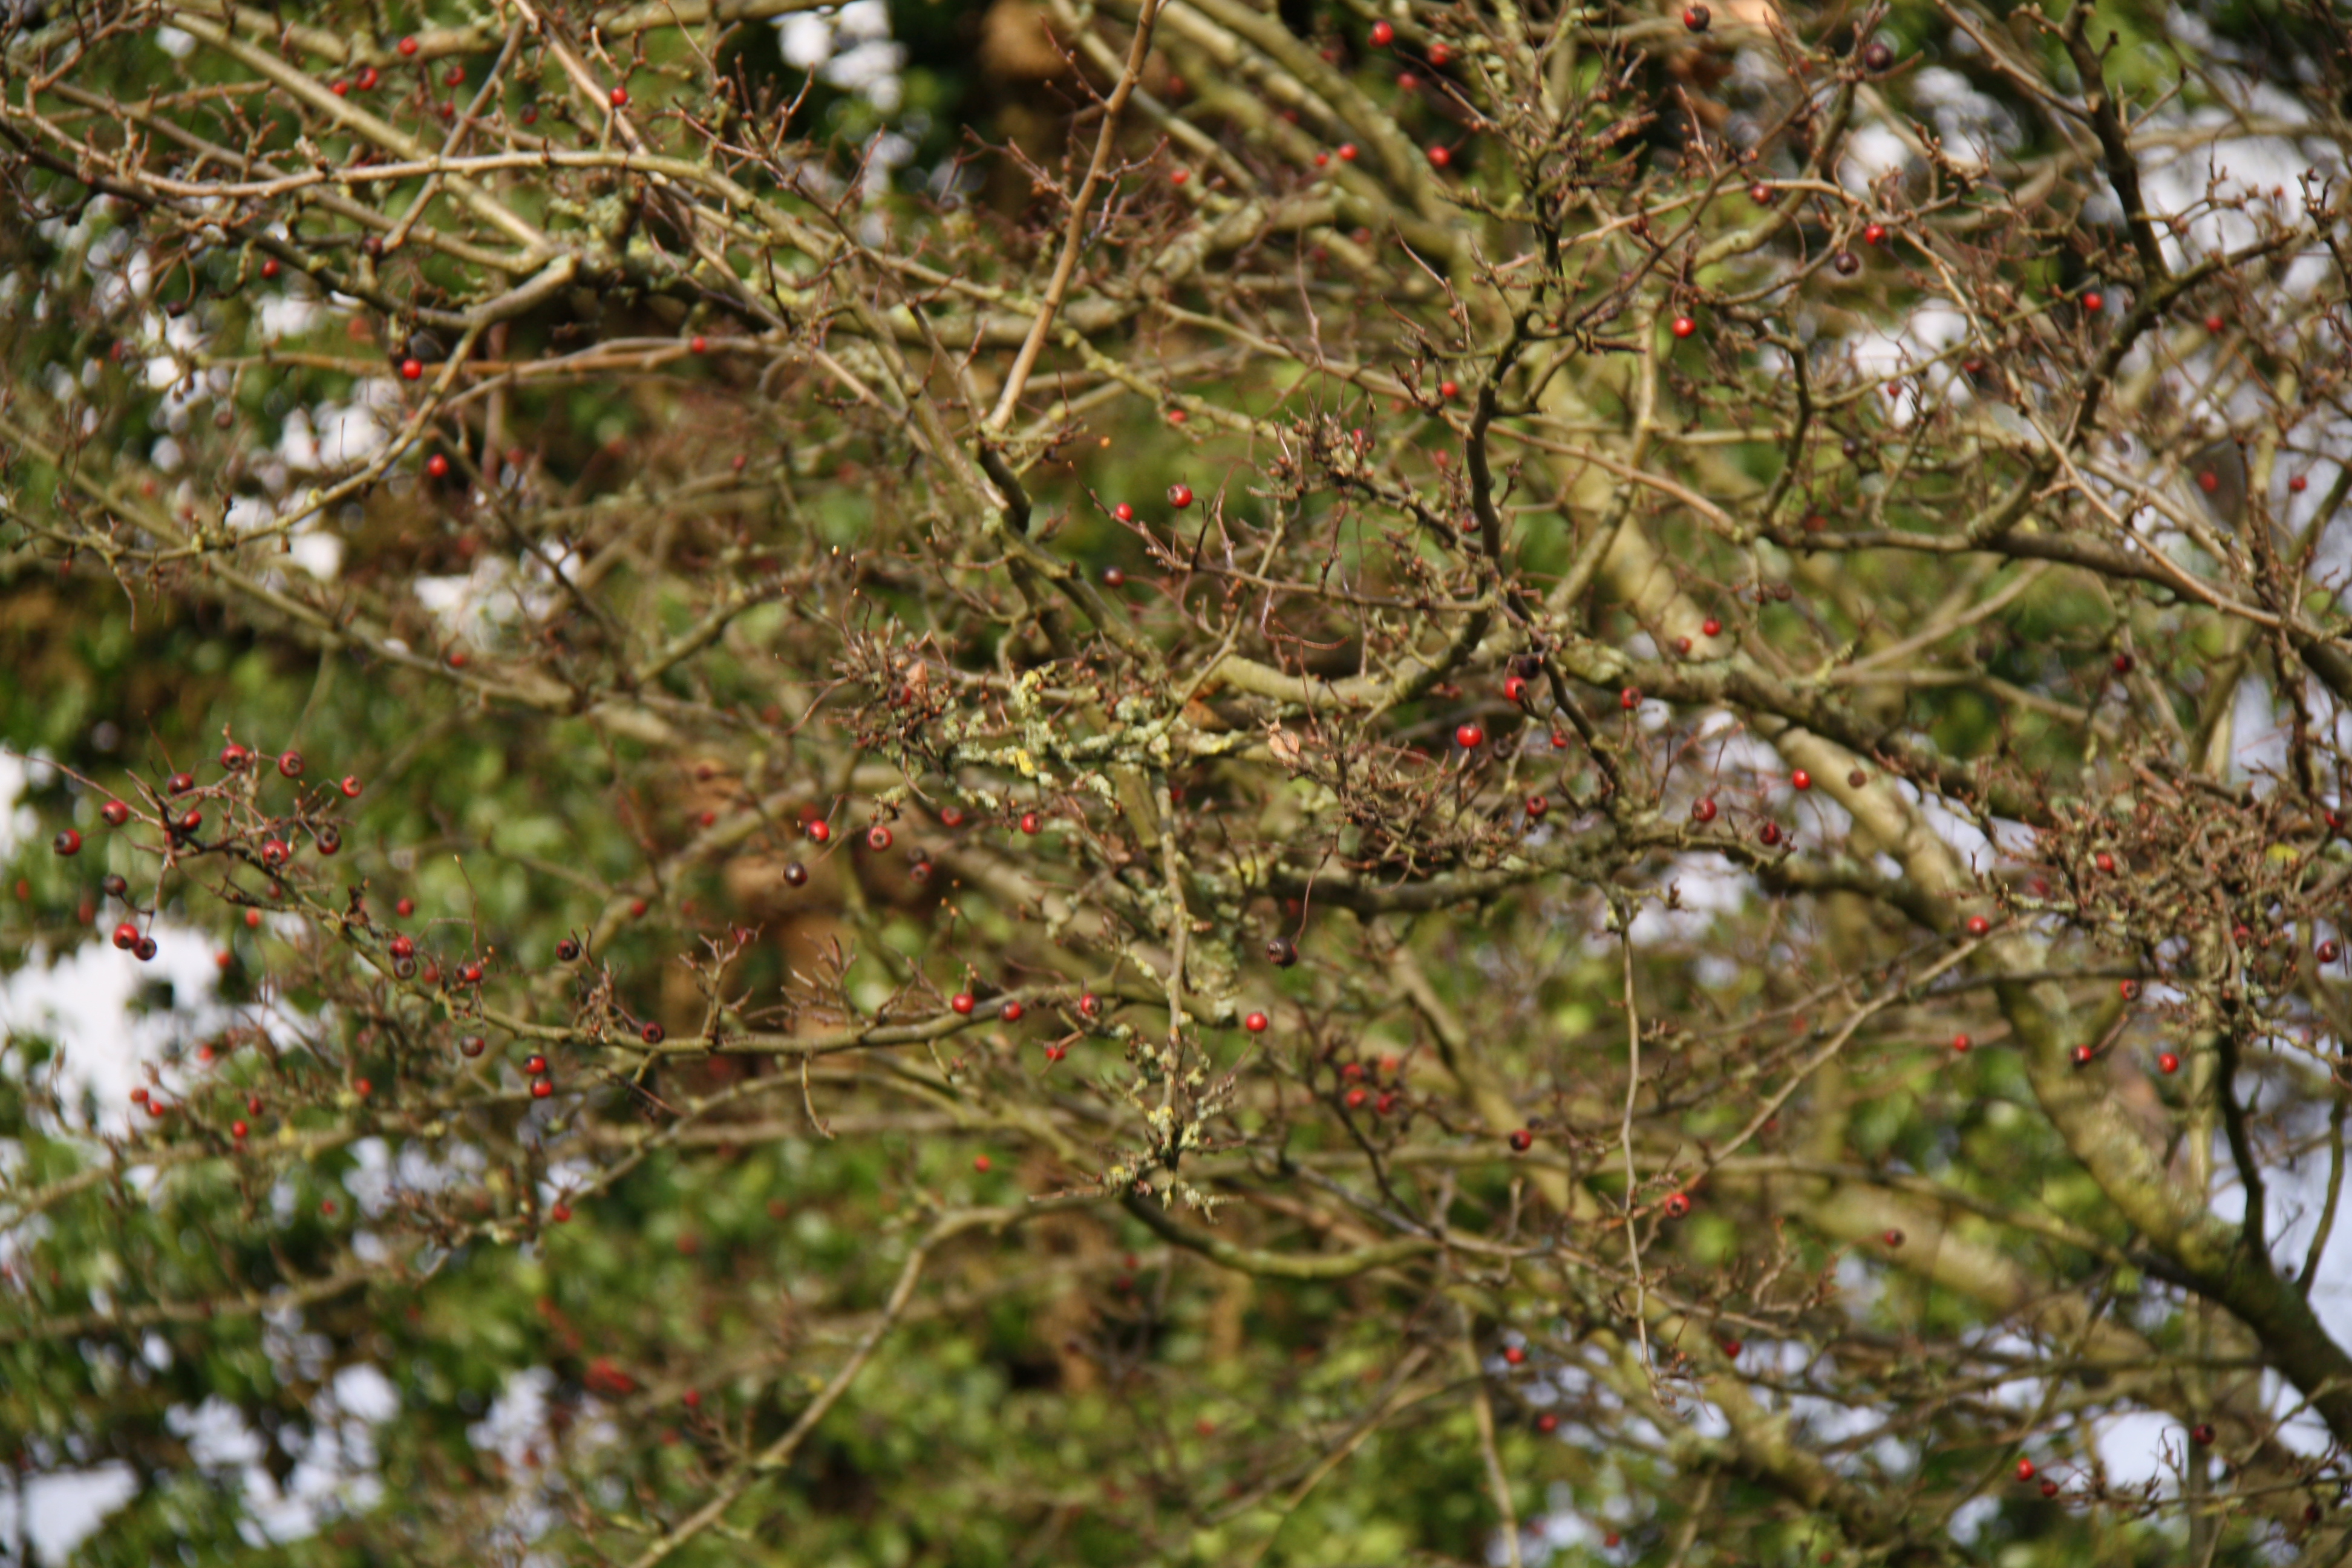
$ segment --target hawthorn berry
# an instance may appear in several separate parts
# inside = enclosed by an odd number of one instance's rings
[[[1135,515],[1133,507],[1129,503],[1123,501],[1114,506],[1112,511],[1115,519],[1123,523],[1129,523],[1133,521]]]
[[[984,1153],[974,1158],[973,1166],[975,1172],[982,1173],[988,1173],[992,1168],[992,1162],[989,1156]]]
[[[194,775],[187,773],[175,773],[169,777],[166,783],[166,793],[173,795],[184,794],[194,788],[195,783]]]
[[[120,827],[127,823],[131,816],[130,808],[120,800],[109,800],[100,807],[100,816],[110,826]]]
[[[394,910],[396,914],[404,919],[414,915],[415,907],[414,900],[406,896],[403,896],[395,901]]]
[[[568,1203],[558,1201],[550,1207],[549,1217],[554,1224],[566,1224],[572,1217],[572,1211]]]
[[[435,453],[428,458],[425,466],[427,473],[431,478],[437,479],[445,478],[449,470],[449,464],[446,455]]]
[[[1357,160],[1359,154],[1357,147],[1352,143],[1343,143],[1336,149],[1336,155],[1343,162],[1351,163]]]
[[[1800,767],[1792,772],[1790,781],[1793,788],[1799,791],[1807,791],[1811,787],[1812,780],[1809,771]]]
[[[2095,862],[2097,870],[2102,873],[2112,873],[2116,868],[2112,854],[2103,851],[2095,854]]]
[[[415,950],[413,939],[405,934],[394,936],[388,945],[388,950],[394,958],[413,958]]]
[[[319,851],[322,856],[332,857],[339,853],[341,843],[340,830],[329,824],[315,830],[314,840]]]
[[[2338,961],[2341,952],[2339,944],[2334,939],[2321,942],[2315,952],[2319,962],[2324,964],[2332,964]]]
[[[625,108],[630,100],[626,88],[615,85],[611,90],[609,96],[612,106],[616,109]]]
[[[248,760],[249,754],[244,747],[232,742],[224,746],[218,756],[219,763],[225,770],[232,773],[241,770]]]
[[[2200,1423],[2192,1427],[2189,1435],[2192,1442],[2200,1447],[2211,1446],[2215,1439],[2215,1429],[2209,1424]]]
[[[248,1135],[248,1124],[241,1119],[231,1121],[231,1131],[233,1139],[243,1140]]]
[[[284,866],[290,855],[290,847],[283,840],[273,838],[265,841],[260,851],[260,858],[265,866],[273,869]]]
[[[2288,488],[2292,493],[2302,493],[2306,489],[2308,481],[2305,476],[2299,474],[2290,477],[2288,482]]]
[[[1527,693],[1527,681],[1516,674],[1506,679],[1503,687],[1503,695],[1507,700],[1516,705],[1523,703]]]
[[[2092,1064],[2095,1057],[2095,1049],[2089,1044],[2078,1044],[2071,1050],[2071,1058],[2074,1066],[2078,1068],[2087,1067]]]
[[[830,837],[830,825],[821,818],[809,820],[805,826],[806,837],[813,842],[825,843]]]
[[[1384,19],[1374,23],[1370,31],[1370,41],[1375,47],[1389,47],[1393,41],[1395,34],[1392,25]]]
[[[483,982],[485,973],[483,966],[478,963],[471,963],[461,967],[459,973],[460,984],[471,986],[478,986]]]
[[[1559,1417],[1556,1414],[1547,1411],[1538,1415],[1535,1423],[1537,1430],[1541,1434],[1549,1435],[1556,1431],[1559,1423]]]
[[[1986,935],[1990,928],[1990,921],[1985,915],[1970,915],[1966,923],[1969,934],[1973,937],[1980,937]]]
[[[1886,229],[1882,224],[1871,223],[1864,226],[1862,237],[1866,245],[1875,247],[1883,243],[1886,235]]]
[[[2172,1052],[2168,1051],[2159,1054],[2158,1060],[2159,1070],[2163,1075],[2169,1076],[2176,1074],[2180,1065],[2179,1056]]]
[[[975,1005],[974,999],[969,993],[959,993],[950,997],[950,1010],[961,1016],[969,1016],[973,1012]]]
[[[2199,472],[2195,478],[2200,489],[2208,494],[2215,493],[2220,487],[2221,480],[2217,472],[2210,469]]]
[[[1264,1012],[1253,1012],[1244,1016],[1244,1026],[1249,1032],[1255,1034],[1265,1032],[1269,1026],[1269,1019]]]
[[[952,829],[961,827],[965,820],[965,814],[961,807],[950,805],[941,808],[939,814],[939,819],[943,826]]]
[[[1171,184],[1181,187],[1188,183],[1191,176],[1189,169],[1179,168],[1173,171],[1171,175]]]
[[[542,1099],[551,1097],[554,1091],[551,1081],[544,1078],[540,1078],[533,1080],[530,1085],[530,1095],[536,1099]]]
[[[2037,1473],[2036,1468],[2031,1458],[2020,1458],[2014,1470],[2019,1482],[2028,1482],[2033,1479]]]
[[[2137,1000],[2141,987],[2137,980],[2128,978],[2120,982],[2118,989],[2120,996],[2126,1001]]]
[[[1513,1152],[1523,1153],[1530,1151],[1534,1140],[1532,1132],[1526,1128],[1514,1130],[1509,1135],[1508,1142]]]
[[[707,339],[700,335],[691,337],[688,343],[689,353],[696,355],[701,355],[708,352]]]
[[[418,40],[412,35],[400,39],[397,46],[398,52],[404,57],[414,57],[418,51]]]
[[[407,381],[414,382],[420,380],[424,368],[421,361],[414,357],[408,357],[402,361],[399,367],[400,375]]]
[[[158,945],[152,937],[141,937],[132,949],[135,957],[142,962],[151,961],[155,957],[158,951]]]
[[[1443,68],[1451,62],[1451,47],[1442,42],[1434,42],[1430,45],[1427,52],[1430,64],[1433,67]]]
[[[459,1047],[462,1055],[469,1058],[479,1058],[487,1047],[487,1040],[481,1036],[467,1036],[462,1037],[459,1043]]]
[[[1692,1201],[1686,1194],[1679,1191],[1669,1194],[1664,1201],[1663,1209],[1667,1217],[1678,1220],[1687,1216],[1692,1207]]]
[[[1783,831],[1776,822],[1767,821],[1761,826],[1759,831],[1759,841],[1768,847],[1779,845],[1783,838]]]
[[[2061,1489],[2057,1482],[2045,1478],[2040,1484],[2041,1495],[2046,1499],[2055,1498]]]
[[[275,257],[264,258],[260,269],[260,274],[265,280],[273,279],[278,276],[281,266]]]
[[[786,862],[782,875],[788,885],[797,888],[805,885],[808,879],[808,873],[804,866],[796,860]]]
[[[1677,339],[1687,339],[1696,333],[1697,324],[1693,317],[1685,314],[1675,316],[1670,325],[1672,335]]]
[[[1454,733],[1455,742],[1465,751],[1475,750],[1483,743],[1486,737],[1482,727],[1475,722],[1465,722],[1456,727]]]
[[[1024,835],[1033,836],[1038,833],[1042,826],[1042,818],[1039,813],[1032,811],[1023,813],[1018,822],[1019,831]]]
[[[1882,1241],[1888,1248],[1898,1248],[1904,1245],[1905,1234],[1899,1229],[1891,1228],[1883,1233]]]
[[[1895,59],[1894,52],[1891,47],[1882,41],[1874,41],[1865,47],[1863,54],[1863,63],[1865,68],[1873,73],[1883,73],[1893,66]]]
[[[1719,1346],[1722,1354],[1728,1359],[1737,1360],[1744,1348],[1742,1341],[1733,1338],[1724,1340]]]
[[[1548,812],[1549,805],[1548,796],[1538,794],[1529,795],[1526,802],[1526,812],[1531,819],[1540,820]]]
[[[1099,1018],[1103,1011],[1103,1005],[1100,997],[1094,993],[1083,993],[1078,1000],[1077,1010],[1082,1016],[1090,1019]]]
[[[1457,383],[1452,380],[1444,380],[1440,383],[1438,389],[1441,397],[1446,400],[1455,399],[1459,395],[1460,388]]]
[[[659,1022],[647,1022],[640,1030],[641,1037],[646,1045],[659,1045],[666,1037],[666,1029]]]
[[[127,898],[128,890],[127,879],[116,873],[109,873],[101,879],[101,889],[105,894],[119,899]]]
[[[60,831],[53,837],[52,846],[54,853],[60,857],[71,857],[79,854],[82,842],[81,837],[76,829],[68,828]]]
[[[141,934],[137,926],[131,921],[123,921],[117,926],[112,935],[113,943],[119,950],[129,951],[134,947],[140,939]]]
[[[2084,293],[2081,300],[2083,307],[2086,312],[2096,313],[2102,310],[2104,306],[2104,296],[2096,290]]]
[[[367,91],[373,90],[380,82],[380,74],[373,65],[362,68],[355,79],[355,86],[359,90]]]
[[[1683,13],[1683,21],[1686,30],[1694,34],[1703,34],[1708,30],[1711,21],[1711,13],[1708,7],[1702,4],[1695,4],[1686,7]]]
[[[1008,1000],[1003,1004],[1000,1015],[1003,1021],[1009,1023],[1017,1023],[1024,1015],[1024,1006],[1017,1000]]]
[[[1950,1044],[1950,1049],[1956,1054],[1965,1055],[1970,1050],[1973,1042],[1969,1035],[1964,1032],[1954,1035]]]
[[[869,848],[878,851],[886,850],[891,847],[893,841],[892,830],[886,825],[877,823],[870,826],[866,837]]]
[[[1295,941],[1287,936],[1276,935],[1267,939],[1264,949],[1268,962],[1278,967],[1287,967],[1295,964],[1297,959],[1297,951]]]
[[[282,776],[290,780],[299,778],[305,770],[305,761],[299,751],[288,751],[278,759],[278,770]]]
[[[1710,823],[1716,819],[1718,810],[1716,801],[1711,797],[1702,797],[1692,804],[1690,814],[1693,820],[1702,825]]]
[[[1503,1357],[1507,1364],[1517,1366],[1524,1363],[1527,1355],[1522,1346],[1512,1345],[1505,1348]]]
[[[1189,509],[1193,500],[1193,492],[1188,485],[1180,482],[1170,486],[1167,494],[1170,504],[1178,510]]]
[[[1627,711],[1638,710],[1642,701],[1642,694],[1637,688],[1627,687],[1621,691],[1620,700],[1621,709]]]
[[[356,798],[362,794],[364,786],[361,780],[354,775],[347,775],[340,782],[339,790],[345,798]]]

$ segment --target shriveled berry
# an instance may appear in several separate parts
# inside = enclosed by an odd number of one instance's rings
[[[128,883],[126,879],[116,873],[108,873],[101,879],[101,889],[106,895],[119,899],[128,898]]]
[[[659,1022],[647,1022],[640,1030],[641,1037],[646,1045],[659,1045],[666,1037],[666,1029]]]
[[[1265,945],[1265,952],[1268,962],[1279,967],[1287,967],[1297,963],[1297,951],[1295,941],[1288,936],[1277,935],[1268,938]]]

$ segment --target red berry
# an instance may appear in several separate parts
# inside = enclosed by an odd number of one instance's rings
[[[866,840],[869,848],[879,851],[890,848],[894,840],[892,831],[887,825],[877,823],[868,828]]]
[[[265,841],[260,851],[260,858],[265,866],[273,869],[284,865],[290,856],[290,847],[285,841],[273,838]]]
[[[2036,1468],[2030,1458],[2021,1458],[2017,1462],[2015,1472],[2017,1479],[2020,1482],[2027,1482],[2032,1480],[2037,1473]]]
[[[950,1005],[952,1011],[961,1016],[970,1016],[975,1007],[974,998],[967,993],[959,993],[950,997]]]
[[[1735,1338],[1723,1341],[1720,1345],[1721,1352],[1727,1358],[1737,1360],[1744,1348],[1741,1341]]]
[[[1720,635],[1722,628],[1718,619],[1709,616],[1702,624],[1702,634],[1711,639]]]
[[[1986,935],[1990,928],[1990,919],[1979,914],[1969,916],[1966,923],[1969,934],[1974,937],[1980,937]]]
[[[1554,1433],[1559,1426],[1559,1418],[1557,1415],[1547,1411],[1538,1415],[1535,1425],[1539,1433],[1547,1435]]]
[[[1112,509],[1115,519],[1123,523],[1132,522],[1135,515],[1133,507],[1129,503],[1120,502]]]
[[[1884,241],[1886,232],[1883,225],[1873,223],[1865,226],[1863,234],[1863,239],[1866,245],[1876,247]]]
[[[1350,1109],[1361,1109],[1369,1100],[1369,1092],[1360,1087],[1349,1090],[1345,1098],[1345,1104]]]
[[[2316,955],[2322,964],[2332,964],[2338,961],[2342,950],[2335,940],[2328,940],[2321,942],[2317,947]]]
[[[2200,1423],[2191,1428],[2190,1434],[2191,1441],[2200,1447],[2210,1446],[2215,1441],[2215,1429],[2209,1424]]]
[[[2179,1058],[2177,1054],[2168,1051],[2160,1054],[2157,1061],[2162,1074],[2168,1076],[2177,1073],[2179,1066]]]
[[[2098,871],[2105,873],[2112,873],[2115,869],[2115,862],[2111,854],[2103,851],[2096,854],[2095,858],[2095,864]]]
[[[2103,310],[2104,302],[2103,295],[2096,291],[2088,291],[2082,296],[2082,305],[2086,311],[2095,313]]]
[[[1343,162],[1351,163],[1357,160],[1359,154],[1357,147],[1351,143],[1343,143],[1336,150],[1338,157]]]
[[[397,959],[413,957],[415,950],[413,939],[404,934],[394,936],[388,945],[388,950],[393,957]]]
[[[1374,47],[1388,47],[1394,40],[1394,30],[1392,25],[1385,20],[1374,22],[1370,31],[1370,41]]]
[[[567,1203],[559,1200],[551,1205],[549,1212],[551,1220],[557,1224],[568,1223],[572,1215],[572,1210]]]
[[[2052,1479],[2044,1479],[2040,1485],[2041,1493],[2045,1499],[2053,1498],[2057,1495],[2060,1489],[2058,1483]]]
[[[1711,13],[1706,5],[1694,5],[1685,8],[1683,14],[1683,19],[1685,29],[1694,34],[1700,34],[1707,31],[1711,22]]]
[[[1679,1219],[1685,1217],[1691,1212],[1692,1203],[1688,1195],[1681,1191],[1668,1195],[1664,1202],[1663,1210],[1669,1218]]]
[[[1629,711],[1638,710],[1642,701],[1642,694],[1638,689],[1629,687],[1621,691],[1621,709]]]
[[[533,1080],[530,1086],[530,1095],[536,1099],[542,1099],[551,1097],[554,1091],[551,1079],[541,1078]]]
[[[414,57],[418,51],[418,41],[414,36],[400,38],[397,46],[398,51],[403,57]]]
[[[1077,1005],[1080,1016],[1091,1019],[1099,1017],[1104,1010],[1101,999],[1093,993],[1083,993],[1080,997]]]
[[[261,912],[257,909],[247,909],[245,914],[245,923],[250,929],[257,929],[261,923]]]
[[[1513,1131],[1509,1135],[1508,1142],[1514,1152],[1524,1153],[1531,1149],[1534,1136],[1530,1131],[1523,1128]]]
[[[362,1098],[369,1098],[372,1094],[372,1082],[367,1079],[362,1078],[355,1080],[354,1089],[358,1095]]]
[[[305,763],[303,756],[299,751],[290,751],[282,754],[278,761],[278,769],[281,775],[289,779],[299,778],[304,772]]]
[[[1548,813],[1549,802],[1546,796],[1538,794],[1528,796],[1525,804],[1528,816],[1532,819],[1539,820]]]
[[[231,1124],[231,1131],[233,1138],[239,1140],[246,1138],[248,1132],[248,1124],[241,1119],[233,1121]]]
[[[79,853],[82,843],[81,837],[77,830],[67,828],[58,833],[52,840],[53,852],[61,857],[71,857]]]
[[[1189,486],[1181,482],[1170,486],[1168,492],[1168,499],[1171,505],[1180,510],[1189,508],[1193,499],[1193,493]]]
[[[1180,187],[1190,182],[1190,170],[1180,168],[1172,172],[1171,177],[1171,184]]]
[[[176,795],[186,793],[194,787],[195,782],[193,774],[185,773],[176,773],[168,779],[166,784],[166,794]]]
[[[2223,331],[2225,324],[2223,317],[2218,313],[2208,314],[2204,321],[2204,325],[2209,333],[2218,334]]]
[[[395,901],[395,913],[404,919],[413,915],[415,907],[413,900],[404,896]]]
[[[1507,677],[1503,685],[1503,694],[1506,700],[1517,705],[1524,702],[1528,688],[1526,680],[1517,675]]]
[[[1526,1353],[1522,1346],[1513,1345],[1504,1349],[1503,1356],[1507,1364],[1515,1366],[1522,1364],[1526,1359]]]
[[[340,782],[339,789],[345,798],[355,798],[361,795],[364,786],[360,779],[352,775],[347,775]]]
[[[1017,1023],[1024,1015],[1024,1008],[1018,1000],[1008,1000],[1002,1005],[1001,1016],[1006,1023]]]
[[[989,1156],[982,1154],[974,1159],[973,1167],[976,1172],[982,1173],[988,1173],[992,1168],[992,1163]]]
[[[429,476],[436,479],[445,478],[449,470],[449,464],[446,456],[436,452],[428,458],[425,467]]]
[[[1972,1039],[1969,1034],[1963,1032],[1955,1035],[1950,1043],[1950,1047],[1954,1053],[1965,1055],[1972,1047]]]
[[[1041,830],[1042,819],[1041,815],[1034,810],[1023,814],[1018,821],[1019,831],[1025,835],[1034,836]]]
[[[2079,1044],[2072,1048],[2071,1058],[2074,1066],[2078,1068],[2088,1067],[2095,1059],[2095,1054],[2093,1047],[2087,1044]]]
[[[2291,492],[2299,494],[2306,489],[2308,481],[2305,476],[2298,474],[2289,478],[2288,486]]]
[[[1779,845],[1784,837],[1782,828],[1775,822],[1766,821],[1759,830],[1759,840],[1768,847]]]
[[[484,967],[478,963],[468,963],[461,967],[459,973],[460,984],[469,985],[480,985],[484,977]]]
[[[1441,381],[1438,388],[1441,397],[1447,400],[1452,400],[1457,397],[1460,390],[1457,383],[1451,380]]]
[[[659,1045],[666,1037],[666,1029],[659,1022],[650,1022],[644,1025],[640,1031],[641,1038],[648,1045]]]
[[[1898,1248],[1904,1244],[1905,1237],[1901,1230],[1891,1228],[1883,1233],[1882,1239],[1884,1244],[1890,1248]]]
[[[141,936],[138,928],[133,922],[124,921],[118,925],[113,933],[112,942],[118,949],[128,951],[134,947]]]
[[[812,841],[819,843],[826,842],[830,836],[830,826],[822,818],[809,820],[805,828],[806,837]]]
[[[1433,66],[1443,67],[1450,63],[1451,54],[1450,47],[1443,42],[1430,44],[1428,51],[1428,58]]]
[[[625,107],[630,100],[625,87],[616,86],[610,90],[610,101],[615,109]]]
[[[1263,1033],[1269,1027],[1269,1020],[1266,1015],[1262,1012],[1253,1012],[1244,1016],[1244,1026],[1249,1033]]]
[[[141,937],[131,950],[136,958],[142,963],[154,959],[158,951],[157,942],[151,937]]]
[[[421,379],[424,368],[422,363],[414,357],[403,359],[399,368],[403,378],[412,382]]]
[[[2126,1001],[2137,1000],[2140,991],[2139,983],[2134,979],[2125,979],[2119,983],[2118,992],[2121,997]]]
[[[1697,325],[1694,318],[1687,315],[1677,315],[1672,321],[1670,330],[1674,337],[1680,339],[1687,339],[1696,332]]]
[[[1714,821],[1717,816],[1718,808],[1713,797],[1702,797],[1693,804],[1690,814],[1694,821],[1703,825]]]
[[[130,817],[130,808],[123,803],[118,800],[108,800],[100,809],[100,816],[109,826],[118,827],[126,824]]]
[[[226,771],[235,772],[242,769],[249,758],[249,753],[241,746],[232,742],[224,746],[219,755],[220,765]]]
[[[1483,729],[1475,722],[1465,722],[1456,727],[1454,737],[1458,744],[1465,750],[1475,750],[1483,743],[1486,737]]]
[[[2200,489],[2207,494],[2215,493],[2220,487],[2221,480],[2217,472],[2210,470],[2200,471],[2196,477],[2196,481]]]
[[[701,334],[690,338],[688,346],[690,353],[700,355],[706,353],[708,349],[707,340]]]
[[[357,89],[363,91],[373,90],[379,83],[380,77],[376,68],[368,65],[361,70],[355,81]]]
[[[1442,145],[1429,147],[1427,153],[1427,158],[1432,166],[1438,169],[1444,169],[1450,165],[1452,155],[1450,150]]]

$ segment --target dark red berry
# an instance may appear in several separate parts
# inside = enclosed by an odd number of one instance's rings
[[[1695,4],[1685,8],[1683,14],[1683,19],[1685,29],[1694,34],[1700,34],[1707,31],[1711,22],[1711,13],[1706,5]]]
[[[142,962],[152,961],[156,955],[159,947],[152,937],[141,937],[132,949],[135,957]]]
[[[1265,952],[1268,962],[1279,967],[1287,967],[1295,964],[1297,959],[1297,951],[1294,940],[1286,936],[1277,935],[1268,938],[1265,945]]]
[[[1783,837],[1783,831],[1776,822],[1766,821],[1758,831],[1760,842],[1769,847],[1779,845]]]
[[[1703,797],[1693,804],[1690,814],[1694,821],[1702,824],[1710,823],[1716,819],[1718,810],[1716,801],[1711,797]]]
[[[650,1022],[644,1025],[640,1032],[642,1039],[648,1045],[659,1045],[666,1037],[666,1029],[659,1022]]]
[[[1549,807],[1548,798],[1541,795],[1534,795],[1528,797],[1526,804],[1527,814],[1532,819],[1539,820],[1547,814]]]
[[[60,831],[53,837],[52,846],[54,853],[60,857],[71,857],[78,854],[82,845],[81,837],[76,829],[68,828]]]
[[[127,879],[116,873],[109,873],[101,879],[101,890],[108,895],[119,899],[127,898],[128,889]]]
[[[461,1038],[459,1047],[462,1055],[469,1058],[479,1058],[487,1047],[487,1040],[481,1036],[468,1036]]]
[[[194,789],[195,783],[194,775],[187,773],[175,773],[166,781],[166,794],[173,795],[183,795]]]
[[[414,940],[405,933],[393,937],[388,945],[388,950],[394,958],[413,958],[415,949]]]
[[[804,866],[795,860],[787,862],[783,870],[784,879],[789,885],[795,887],[804,886],[808,879],[808,872]]]
[[[1891,47],[1881,41],[1874,41],[1865,47],[1863,56],[1863,62],[1865,68],[1874,73],[1883,73],[1894,65],[1895,56]]]
[[[581,948],[579,942],[575,940],[568,937],[560,940],[555,948],[556,956],[561,963],[569,963],[576,961],[580,955]]]
[[[2209,1424],[2200,1423],[2191,1428],[2190,1435],[2192,1442],[2201,1447],[2210,1446],[2215,1440],[2215,1429]]]
[[[131,815],[130,808],[119,800],[109,800],[100,808],[100,816],[110,826],[120,827],[127,823]]]
[[[226,771],[234,772],[241,770],[247,763],[249,754],[244,747],[232,742],[224,746],[219,754],[219,763]]]
[[[1114,588],[1122,587],[1127,580],[1123,569],[1115,565],[1104,568],[1101,575],[1104,584]]]
[[[1508,1135],[1508,1142],[1514,1152],[1524,1153],[1531,1149],[1534,1136],[1530,1131],[1523,1128],[1515,1130]]]

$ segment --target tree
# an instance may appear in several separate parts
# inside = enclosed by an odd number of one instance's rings
[[[70,1028],[14,1019],[4,1053],[0,1405],[20,1506],[40,1477],[107,1468],[134,1483],[85,1561],[866,1563],[1976,1562],[2335,1560],[2352,1378],[2330,1245],[2346,1163],[2344,531],[2347,33],[2323,5],[1638,8],[1134,0],[817,10],[799,0],[270,8],[166,1],[6,12],[0,294],[0,731],[31,771],[0,939],[19,977],[112,940],[125,966],[216,950],[217,990],[149,995],[169,1035],[128,1105],[79,1089]]]

